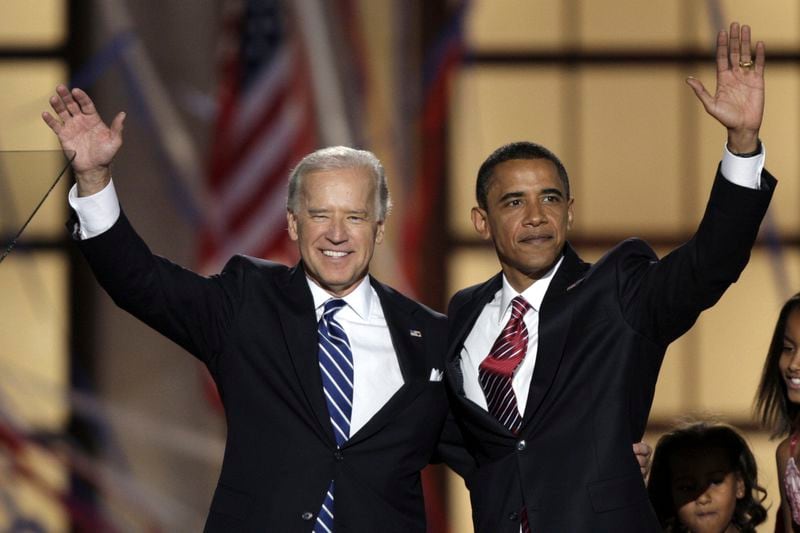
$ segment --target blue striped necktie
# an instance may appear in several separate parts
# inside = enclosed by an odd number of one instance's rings
[[[334,315],[345,305],[345,301],[340,299],[331,299],[326,302],[318,326],[318,355],[324,393],[338,449],[349,439],[353,392],[353,359],[348,337],[339,323],[335,320]],[[334,509],[334,482],[331,481],[314,527],[313,533],[333,533]]]

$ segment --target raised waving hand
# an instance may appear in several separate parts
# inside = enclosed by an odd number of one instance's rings
[[[716,53],[716,78],[717,84],[715,94],[711,95],[699,80],[690,77],[687,82],[692,88],[708,113],[715,118],[728,129],[728,149],[737,154],[753,152],[757,149],[758,135],[762,120],[764,108],[764,86],[765,49],[763,41],[758,41],[755,46],[755,57],[753,57],[750,26],[733,22],[728,33],[723,30],[718,33]]]
[[[91,99],[83,90],[76,88],[69,90],[65,85],[58,85],[56,92],[49,100],[56,117],[46,111],[42,113],[42,118],[57,136],[63,150],[76,152],[72,165],[77,183],[79,196],[86,196],[101,190],[110,181],[110,164],[122,144],[122,132],[125,112],[118,113],[109,127],[104,122],[98,113]]]

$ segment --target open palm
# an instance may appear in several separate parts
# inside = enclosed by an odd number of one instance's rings
[[[732,23],[729,32],[720,31],[717,39],[716,62],[717,87],[714,95],[709,94],[699,80],[691,78],[687,81],[703,104],[707,112],[730,130],[738,132],[758,132],[762,121],[764,106],[764,75],[765,55],[764,44],[760,40],[756,45],[754,62],[751,53],[750,29],[747,25],[741,26],[741,32],[738,23]]]
[[[50,103],[58,118],[45,111],[42,115],[44,120],[57,136],[63,150],[76,152],[72,164],[74,171],[78,174],[107,173],[110,164],[122,143],[122,126],[126,114],[120,112],[112,122],[111,127],[107,126],[97,112],[93,102],[85,92],[79,89],[69,90],[61,84],[56,90],[56,94],[50,98]]]

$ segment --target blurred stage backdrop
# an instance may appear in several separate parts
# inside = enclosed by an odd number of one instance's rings
[[[187,2],[175,0],[3,0],[0,25],[0,151],[54,150],[58,146],[39,116],[58,82],[85,88],[108,120],[119,110],[128,111],[124,147],[112,170],[125,211],[154,250],[180,263],[211,273],[236,251],[294,262],[285,234],[284,209],[286,172],[302,154],[323,145],[349,144],[372,149],[386,165],[396,206],[388,224],[388,241],[377,249],[373,273],[440,311],[456,289],[485,279],[497,270],[493,252],[478,240],[469,223],[476,169],[495,146],[521,138],[539,141],[561,155],[571,175],[577,204],[573,242],[589,260],[626,236],[642,236],[664,253],[689,237],[699,219],[726,136],[704,112],[683,80],[693,74],[712,88],[714,34],[732,20],[747,21],[767,44],[767,110],[762,136],[768,151],[767,165],[781,181],[758,245],[742,278],[667,354],[647,437],[651,443],[681,415],[715,416],[741,428],[756,451],[771,505],[769,531],[778,502],[773,443],[752,419],[751,407],[768,341],[780,304],[800,287],[800,4],[795,1],[607,0],[300,0]],[[226,428],[204,370],[192,357],[115,308],[95,284],[64,234],[66,178],[48,199],[16,249],[0,267],[0,531],[201,531],[217,477]],[[0,242],[7,243],[63,163],[56,153],[4,154],[0,163]],[[469,506],[462,482],[443,468],[431,468],[424,478],[432,532],[471,532]]]

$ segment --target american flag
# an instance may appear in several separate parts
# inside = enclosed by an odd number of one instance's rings
[[[214,208],[202,233],[199,254],[200,271],[215,272],[233,255],[239,253],[293,263],[297,257],[295,248],[288,239],[285,207],[287,180],[291,167],[317,146],[313,95],[307,55],[285,2],[280,0],[239,0],[225,2],[221,55],[221,72],[217,121],[212,145],[208,187]]]

